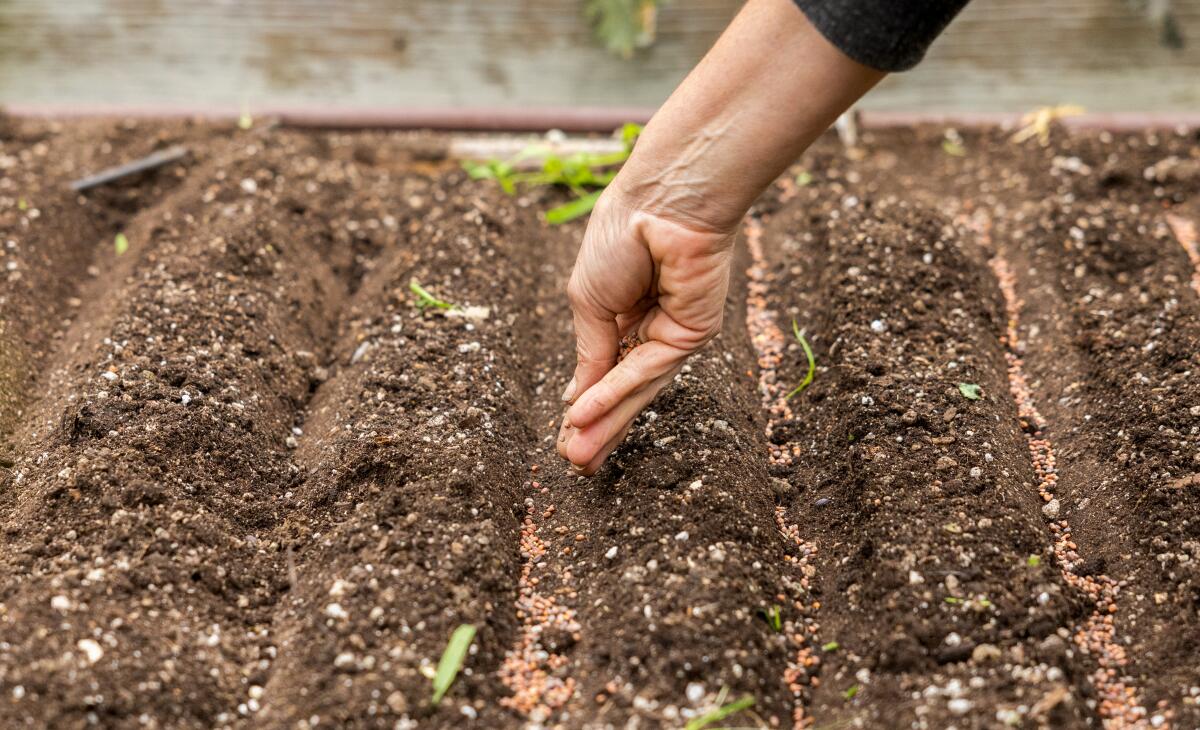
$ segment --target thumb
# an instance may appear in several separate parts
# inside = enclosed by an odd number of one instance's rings
[[[577,364],[573,377],[562,395],[562,401],[573,403],[577,397],[602,379],[617,364],[620,336],[615,314],[596,304],[592,298],[573,280],[568,287],[568,297],[572,309],[576,340]]]

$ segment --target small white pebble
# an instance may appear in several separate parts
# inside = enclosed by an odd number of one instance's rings
[[[82,639],[77,643],[77,647],[86,655],[89,664],[94,664],[100,660],[103,656],[104,652],[99,643],[92,639]]]
[[[885,322],[881,319],[877,319],[870,323],[870,328],[873,332],[878,333],[883,333],[887,331],[887,326]]]
[[[118,379],[118,375],[114,372],[108,371],[104,371],[99,376],[110,382],[114,382]]]
[[[689,701],[694,704],[698,703],[704,698],[705,692],[705,688],[703,684],[695,682],[688,684],[686,688],[686,696]]]
[[[256,192],[258,188],[257,183],[253,178],[246,178],[241,181],[240,186],[243,191],[249,194],[252,194]]]
[[[618,546],[612,546],[606,551],[605,556],[606,559],[613,559],[617,554],[618,550]]]
[[[187,405],[191,402],[192,398],[187,391],[182,391],[180,396],[180,400],[183,405]]]
[[[72,603],[70,599],[65,595],[56,595],[51,598],[50,604],[53,609],[59,611],[67,611],[71,609]]]
[[[947,704],[948,709],[953,713],[957,715],[963,715],[970,711],[972,707],[971,701],[965,698],[955,698],[950,700]]]
[[[674,539],[678,541],[687,541],[690,537],[688,531],[681,531],[675,535]]]
[[[344,619],[349,617],[349,613],[338,603],[334,602],[329,604],[325,608],[325,613],[332,618],[337,619]]]

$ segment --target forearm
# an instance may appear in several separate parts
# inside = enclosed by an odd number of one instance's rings
[[[647,125],[632,155],[611,187],[627,205],[688,225],[715,230],[732,230],[759,194],[846,109],[885,75],[881,72],[859,64],[831,45],[808,21],[791,0],[750,0],[710,51]]]

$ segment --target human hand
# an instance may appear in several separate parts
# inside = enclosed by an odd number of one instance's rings
[[[580,473],[591,476],[624,438],[636,416],[678,372],[688,357],[719,333],[728,286],[735,230],[708,229],[693,222],[676,222],[627,204],[615,189],[605,193],[592,213],[568,288],[577,337],[577,365],[573,379],[562,396],[569,405],[558,437],[558,451]],[[632,334],[639,344],[619,359],[622,338]]]
[[[829,43],[791,0],[749,0],[715,45],[648,123],[629,158],[593,210],[568,290],[575,321],[578,357],[574,379],[563,395],[569,406],[559,435],[558,450],[581,474],[592,475],[626,434],[634,418],[672,378],[687,358],[719,331],[729,279],[734,233],[752,202],[836,117],[885,75],[859,64]],[[642,342],[618,363],[621,337],[633,333]]]

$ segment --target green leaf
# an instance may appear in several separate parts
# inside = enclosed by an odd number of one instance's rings
[[[948,596],[943,599],[945,603],[954,605],[962,603],[962,599],[957,597],[952,596]]]
[[[942,150],[947,154],[956,157],[965,157],[966,151],[962,144],[955,140],[947,138],[942,141]]]
[[[633,148],[634,144],[644,129],[643,125],[631,122],[627,122],[622,126],[620,136],[627,153]]]
[[[959,383],[958,388],[961,394],[966,398],[970,400],[979,400],[981,397],[981,386],[973,383]]]
[[[713,723],[718,722],[732,715],[742,711],[754,705],[755,701],[753,697],[747,695],[735,701],[728,703],[705,714],[689,720],[685,726],[685,730],[699,730]]]
[[[835,641],[830,641],[822,646],[823,651],[827,652],[831,652],[836,651],[840,648],[839,642]]]
[[[802,171],[796,175],[795,180],[796,185],[803,187],[807,186],[813,182],[813,175],[807,171]]]
[[[547,222],[553,225],[559,225],[581,217],[591,212],[603,191],[597,190],[555,207],[547,211],[545,215]]]
[[[815,376],[815,358],[812,350],[809,344],[799,330],[797,322],[794,319],[792,328],[794,336],[800,344],[806,356],[808,363],[808,370],[806,376],[798,386],[784,397],[785,400],[789,400],[794,396],[803,391],[813,380]]]
[[[26,199],[21,196],[18,200],[18,210],[22,212],[27,211],[29,207],[28,203]]]
[[[464,624],[457,627],[453,633],[439,662],[433,680],[433,686],[432,705],[437,706],[453,683],[463,664],[464,660],[476,634],[476,628],[469,624]]]
[[[123,255],[128,250],[129,244],[127,237],[124,233],[117,233],[114,240],[114,246],[116,255]]]
[[[843,696],[847,701],[851,700],[859,693],[860,689],[859,685],[853,685],[843,692]]]
[[[416,305],[419,309],[423,310],[429,307],[446,310],[455,308],[454,304],[437,298],[421,286],[415,278],[410,281],[410,291],[417,297]]]
[[[1029,567],[1036,567],[1040,566],[1041,562],[1041,557],[1037,554],[1028,556],[1025,564]]]

